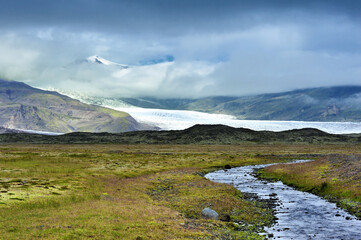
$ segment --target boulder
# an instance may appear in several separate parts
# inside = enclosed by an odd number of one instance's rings
[[[201,213],[203,218],[208,219],[212,219],[217,220],[219,216],[219,214],[215,211],[209,208],[204,208]]]
[[[228,164],[226,164],[224,168],[227,169],[231,169],[232,167]]]

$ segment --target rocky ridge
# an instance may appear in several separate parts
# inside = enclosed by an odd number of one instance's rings
[[[31,87],[25,83],[13,81],[0,80],[0,126],[10,129],[21,129],[65,133],[81,131],[84,132],[110,132],[114,133],[150,129],[155,129],[155,128],[138,122],[131,116],[127,113],[93,105],[84,104],[79,101],[52,91],[46,91]]]

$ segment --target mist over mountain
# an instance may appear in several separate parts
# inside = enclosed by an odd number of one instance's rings
[[[359,16],[361,1],[307,0],[300,1],[198,0],[167,1],[161,0],[86,1],[82,0],[67,1],[20,0],[16,1],[3,1],[4,7],[0,9],[1,28],[0,35],[0,78],[20,81],[39,88],[55,88],[67,90],[85,91],[98,96],[109,97],[200,98],[212,96],[243,96],[252,94],[275,93],[298,89],[359,84],[361,75],[360,67],[361,57],[361,22]],[[103,64],[85,64],[75,67],[67,66],[77,59],[85,60],[90,56],[98,56],[92,60]],[[130,67],[122,72],[109,62]]]

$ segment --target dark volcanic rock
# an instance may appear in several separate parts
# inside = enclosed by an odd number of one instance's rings
[[[231,169],[232,168],[228,163],[226,166],[225,164],[225,169]]]

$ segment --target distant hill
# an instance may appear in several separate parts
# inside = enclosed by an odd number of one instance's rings
[[[361,139],[360,135],[339,135],[329,134],[316,129],[309,128],[296,130],[292,130],[280,132],[262,131],[255,131],[243,128],[234,128],[222,125],[196,125],[185,130],[171,131],[139,131],[114,134],[108,133],[85,133],[79,132],[56,136],[34,134],[14,133],[10,133],[0,134],[0,143],[11,143],[64,144],[70,144],[77,143],[81,144],[98,143],[135,144],[230,144],[253,143],[271,144],[274,143],[296,143],[315,144],[330,143],[335,144],[356,143],[360,143]]]
[[[168,99],[146,98],[120,98],[119,101],[136,106],[148,108],[173,109],[176,110],[192,110],[213,113],[218,113],[234,115],[239,119],[252,120],[284,120],[307,121],[361,121],[361,86],[339,86],[337,87],[331,87],[304,89],[287,92],[240,97],[209,97],[197,99]]]
[[[113,110],[98,106],[85,104],[71,98],[52,91],[45,91],[31,87],[22,82],[8,81],[0,79],[0,127],[7,129],[18,129],[67,133],[76,131],[89,132],[120,132],[149,129],[155,128],[145,125],[139,123],[127,113]]]

